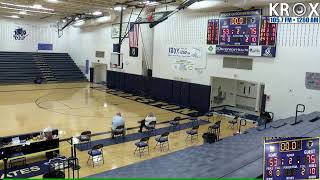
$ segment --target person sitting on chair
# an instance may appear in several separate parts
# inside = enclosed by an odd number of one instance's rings
[[[141,124],[140,123],[140,128],[139,132],[142,132],[143,127],[147,127],[146,128],[149,126],[150,122],[154,122],[152,121],[156,122],[156,118],[154,114],[155,113],[150,112],[145,119],[140,122]]]
[[[125,123],[123,118],[122,117],[120,112],[119,112],[113,117],[112,121],[112,125],[111,132],[112,138],[114,138],[114,132],[117,128],[117,127],[121,126],[125,126]]]

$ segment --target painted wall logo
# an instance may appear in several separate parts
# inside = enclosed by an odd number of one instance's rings
[[[201,50],[198,48],[181,48],[169,47],[168,56],[180,57],[195,58],[200,58],[201,56]]]
[[[20,28],[15,29],[14,34],[13,36],[15,40],[24,40],[28,35],[26,31],[27,30],[22,29],[24,28],[18,27]]]
[[[41,171],[41,168],[38,166],[30,166],[32,167],[22,168],[24,169],[19,169],[11,171],[8,172],[7,177],[10,178],[15,178],[19,177],[18,178],[28,177],[28,174],[33,174],[34,176],[38,175],[37,172]],[[0,178],[2,179],[4,178],[4,174],[2,174]],[[29,177],[33,177],[32,175]]]
[[[320,23],[320,16],[319,18],[320,11],[320,7],[319,3],[303,3],[299,2],[297,3],[292,4],[284,3],[269,3],[269,9],[270,23]]]

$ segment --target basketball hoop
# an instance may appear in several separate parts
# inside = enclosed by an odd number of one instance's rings
[[[148,22],[152,22],[154,19],[154,14],[153,14],[155,11],[156,6],[145,6],[145,15]]]

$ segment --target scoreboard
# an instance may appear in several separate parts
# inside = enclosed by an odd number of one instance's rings
[[[261,17],[261,27],[260,31],[259,44],[262,45],[268,45],[275,46],[276,44],[277,27],[276,24],[272,23],[269,23],[269,17]]]
[[[251,10],[247,11],[240,11],[224,12],[220,14],[220,18],[214,19],[209,19],[207,29],[207,44],[211,47],[211,51],[217,48],[217,50],[213,54],[241,55],[254,56],[266,56],[275,57],[275,51],[277,31],[277,24],[271,23],[269,21],[269,17],[261,16],[261,10]],[[216,48],[212,48],[213,46]]]
[[[266,139],[264,143],[264,170],[263,175],[265,180],[282,180],[291,179],[289,180],[298,179],[319,179],[319,138],[301,138],[276,138]]]
[[[232,17],[220,18],[220,26],[221,24],[220,32],[220,36],[219,41],[220,39],[220,45],[258,45],[258,37],[259,31],[260,16],[242,16],[238,17]]]

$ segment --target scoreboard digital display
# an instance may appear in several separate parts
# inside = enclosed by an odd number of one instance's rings
[[[230,17],[220,18],[220,37],[219,41],[220,41],[219,45],[258,45],[259,23],[260,25],[260,16],[243,16],[241,17]]]
[[[261,20],[261,26],[260,33],[259,44],[262,45],[268,45],[275,46],[276,44],[277,27],[276,24],[272,23],[269,23],[269,17],[262,17]]]
[[[269,22],[269,17],[261,16],[261,9],[255,9],[257,10],[239,11],[223,12],[220,14],[220,18],[214,19],[209,19],[207,29],[207,36],[208,52],[211,54],[233,55],[256,56],[275,57],[276,49],[277,24]]]
[[[282,180],[291,179],[289,180],[298,179],[319,179],[319,138],[303,138],[276,138],[266,139],[264,143],[264,170],[263,175],[265,180]]]
[[[207,44],[218,44],[219,40],[219,20],[217,19],[212,19],[208,21],[207,38]]]

